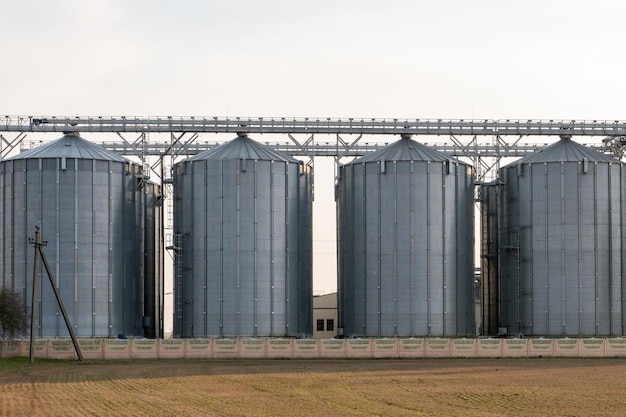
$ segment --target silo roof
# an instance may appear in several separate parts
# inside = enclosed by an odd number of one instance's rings
[[[58,139],[38,147],[20,153],[7,159],[11,160],[38,158],[58,158],[64,156],[68,158],[102,160],[110,161],[129,162],[126,158],[101,146],[95,144],[74,134],[66,134]]]
[[[557,142],[548,146],[543,149],[514,162],[509,165],[551,162],[576,162],[585,159],[592,162],[601,162],[620,163],[620,161],[608,155],[604,154],[573,141],[568,137],[564,136]]]
[[[402,139],[388,145],[381,149],[354,160],[349,163],[356,163],[378,161],[384,160],[389,161],[437,161],[441,162],[450,161],[457,163],[464,163],[448,156],[442,153],[407,137],[403,137]]]
[[[239,136],[232,140],[186,159],[190,161],[197,160],[220,159],[224,160],[231,159],[271,160],[276,161],[293,162],[298,163],[298,160],[282,152],[274,150],[251,139],[246,136]]]

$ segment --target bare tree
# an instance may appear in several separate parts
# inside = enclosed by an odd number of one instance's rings
[[[27,315],[23,303],[22,298],[19,293],[13,291],[8,288],[0,288],[0,339],[10,339],[25,334],[28,325],[27,322]]]

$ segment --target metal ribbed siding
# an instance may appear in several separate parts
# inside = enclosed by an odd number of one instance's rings
[[[179,236],[180,248],[177,252],[177,269],[175,304],[175,334],[185,337],[272,336],[295,336],[312,333],[311,220],[311,175],[306,166],[295,161],[209,158],[183,161],[175,166],[175,233]],[[239,138],[248,145],[252,140]]]
[[[139,178],[138,198],[136,202],[137,223],[142,229],[141,253],[143,261],[140,265],[142,269],[138,276],[143,277],[143,285],[140,289],[139,300],[142,304],[140,310],[143,314],[143,324],[145,338],[162,338],[164,301],[163,296],[164,283],[163,266],[163,240],[161,223],[162,205],[161,186]]]
[[[453,160],[431,161],[402,160],[398,161],[377,160],[360,163],[354,162],[341,167],[338,188],[339,236],[339,283],[340,323],[346,336],[464,336],[473,334],[473,231],[473,176],[471,167]]]
[[[498,181],[480,186],[481,222],[481,281],[480,285],[481,291],[481,335],[497,335],[499,322],[499,300],[498,231],[498,214],[500,207],[501,192],[502,188]]]
[[[140,336],[143,332],[137,296],[141,285],[138,281],[140,253],[137,249],[137,230],[134,212],[137,186],[133,165],[117,160],[103,160],[72,158],[20,157],[0,162],[1,203],[0,208],[0,238],[2,242],[0,253],[0,266],[2,285],[20,291],[29,309],[32,289],[33,247],[28,242],[28,238],[33,236],[36,224],[42,227],[42,239],[49,243],[44,249],[58,288],[77,336],[88,337],[107,337],[119,335]],[[42,274],[40,281],[38,315],[38,337],[68,336],[47,277]],[[84,141],[78,138],[71,140]]]
[[[506,208],[503,214],[502,283],[502,324],[512,332],[528,335],[575,336],[624,335],[624,287],[622,278],[624,262],[624,222],[626,215],[624,204],[626,169],[619,161],[595,160],[581,157],[581,160],[550,161],[525,163],[524,160],[502,169],[501,174],[506,186]],[[562,141],[560,147],[573,145]]]

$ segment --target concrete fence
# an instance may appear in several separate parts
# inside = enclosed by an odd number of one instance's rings
[[[458,339],[432,338],[381,339],[241,339],[168,339],[164,340],[142,339],[119,340],[115,339],[78,339],[84,359],[93,360],[168,359],[238,359],[271,358],[294,359],[389,358],[502,358],[525,357],[626,357],[626,338],[552,339]],[[76,354],[70,339],[35,340],[35,357],[49,359],[76,359]],[[30,341],[0,341],[0,358],[19,357],[29,357]]]

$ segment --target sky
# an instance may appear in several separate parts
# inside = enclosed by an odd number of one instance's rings
[[[0,18],[1,57],[0,72],[0,115],[93,116],[174,116],[395,118],[625,120],[622,103],[626,93],[624,70],[626,62],[626,1],[529,0],[519,1],[325,0],[312,1],[282,0],[175,0],[3,0]],[[320,292],[336,290],[333,162],[319,157],[316,161],[316,187],[314,219],[314,290]],[[262,135],[261,141],[286,141],[284,136]],[[206,140],[230,140],[209,135]]]

